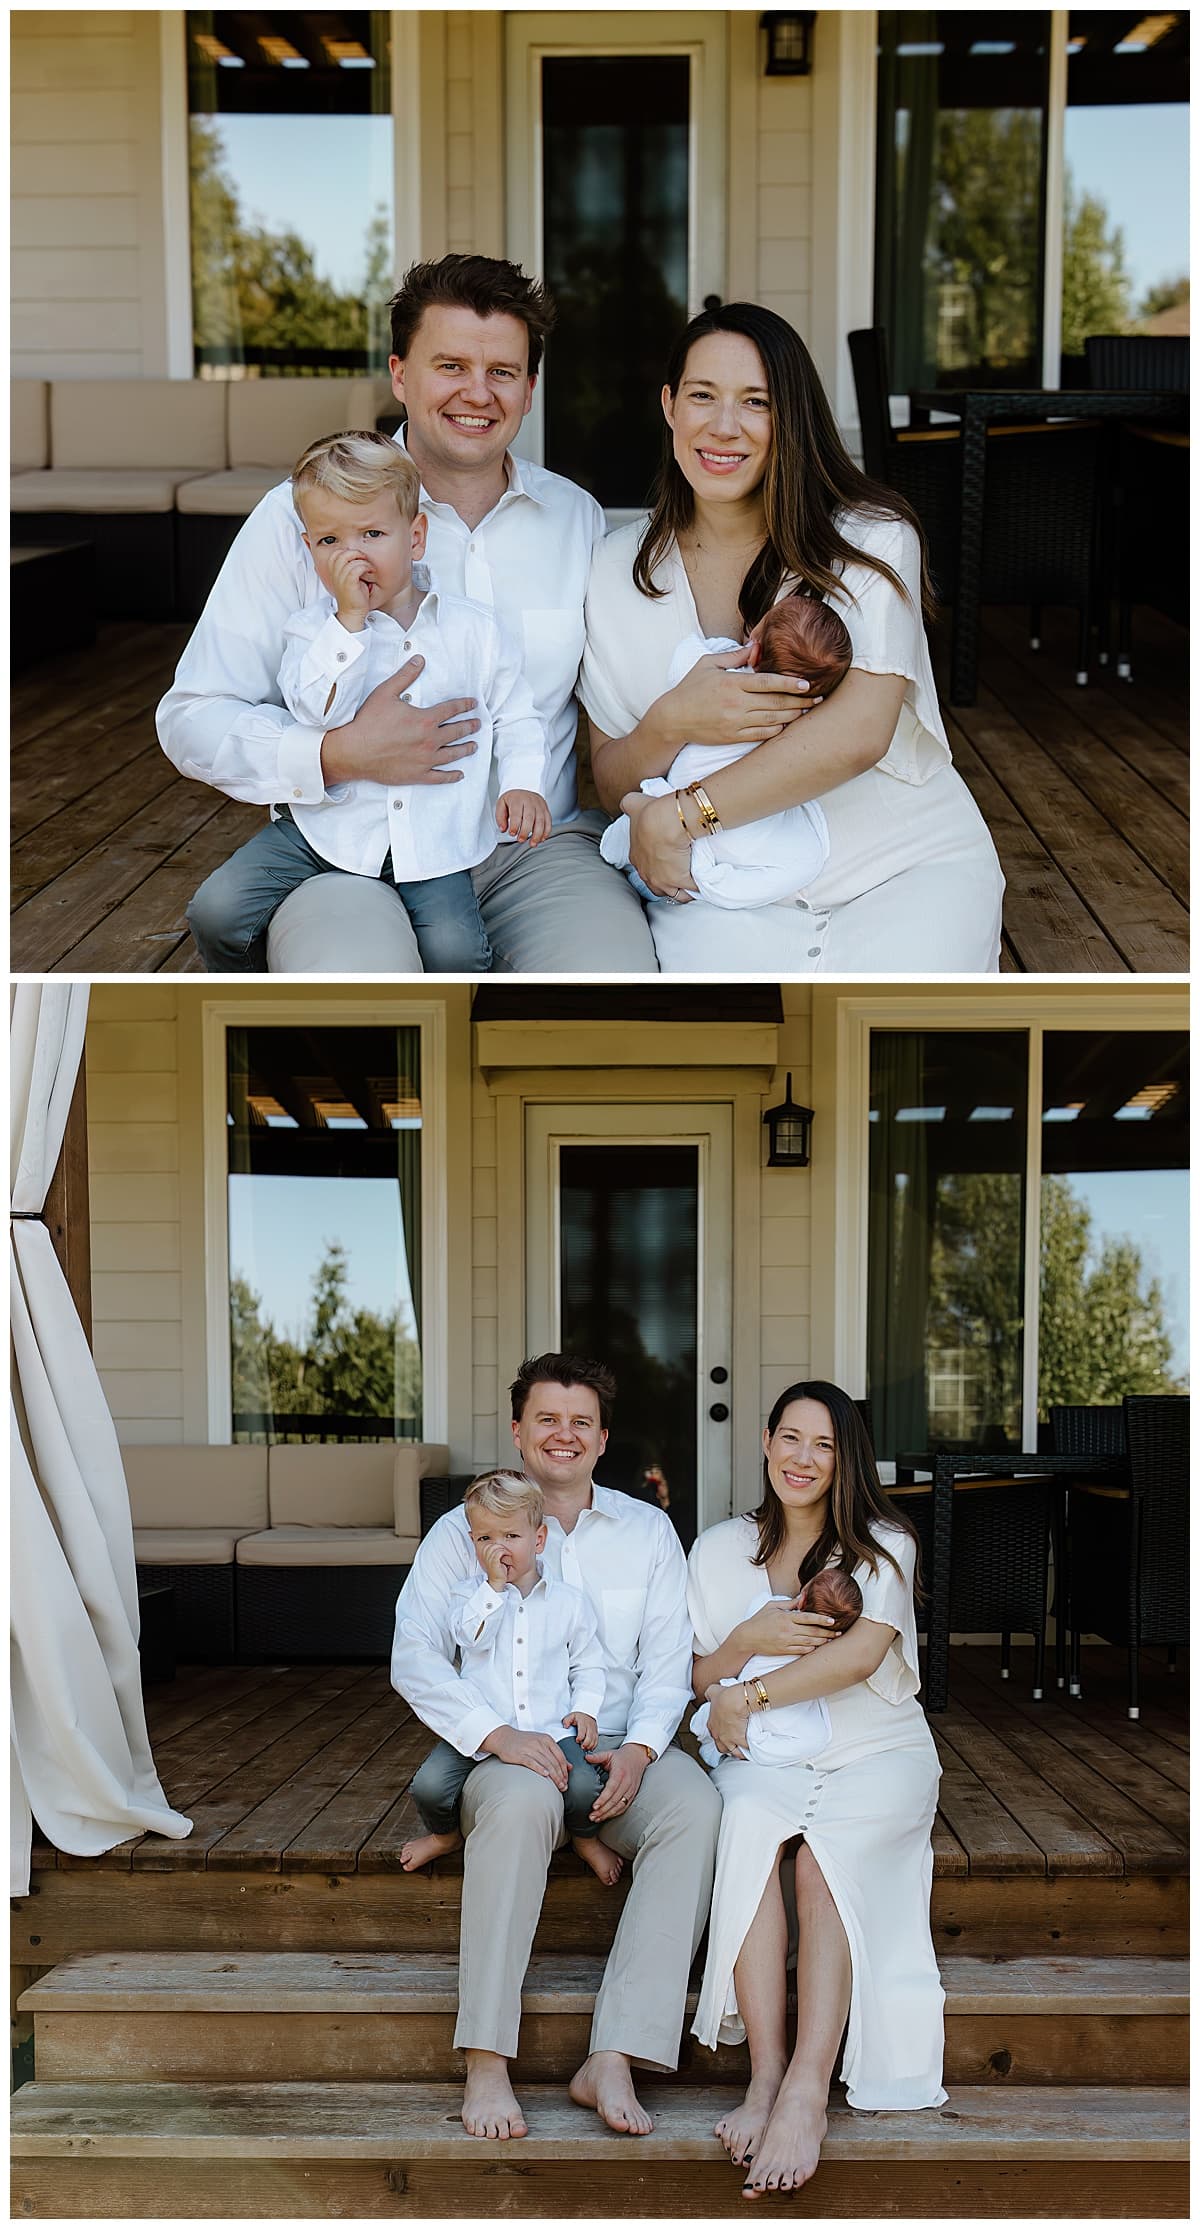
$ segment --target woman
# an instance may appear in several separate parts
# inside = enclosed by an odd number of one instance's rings
[[[921,619],[928,597],[919,526],[905,501],[861,475],[846,454],[807,349],[785,321],[755,304],[729,304],[694,318],[675,347],[663,391],[666,449],[649,516],[611,534],[593,557],[580,694],[590,718],[593,775],[605,809],[630,811],[632,864],[658,897],[648,908],[662,969],[729,972],[996,971],[1003,881],[988,830],[950,760]],[[644,798],[637,785],[665,773],[683,743],[762,745],[704,785],[720,825],[730,829],[820,797],[829,827],[830,858],[800,898],[737,913],[691,899],[690,842],[708,827],[691,793]],[[756,672],[746,633],[778,597],[800,583],[838,609],[854,642],[853,667],[829,701],[802,711],[803,682]],[[664,687],[672,655],[686,636],[733,636],[743,649],[704,657],[674,688]]]
[[[759,1507],[702,1533],[689,1558],[689,1606],[695,1634],[694,1690],[710,1702],[709,1731],[722,1757],[715,1774],[723,1808],[705,1976],[693,2032],[709,2047],[747,2037],[752,2073],[744,2103],[715,2126],[734,2163],[749,2163],[745,2194],[800,2188],[818,2165],[829,2085],[844,2027],[847,2037],[842,2069],[851,2106],[865,2110],[913,2109],[942,2103],[942,1991],[930,1936],[931,1830],[940,1778],[936,1751],[916,1695],[919,1683],[913,1597],[916,1545],[911,1529],[880,1495],[867,1433],[851,1400],[837,1386],[814,1380],[790,1386],[775,1403],[763,1436],[764,1478]],[[750,1711],[822,1696],[832,1721],[830,1744],[811,1763],[767,1766],[748,1761],[745,1744]],[[828,1639],[828,1623],[790,1606],[803,1584],[831,1562],[852,1574],[863,1594],[863,1614],[840,1638]],[[794,1866],[799,1923],[797,2044],[789,2062],[785,2040],[787,1928],[778,1861],[783,1845],[802,1835]],[[790,1655],[793,1664],[748,1683],[724,1686],[755,1655]],[[765,1587],[789,1600],[754,1608]]]

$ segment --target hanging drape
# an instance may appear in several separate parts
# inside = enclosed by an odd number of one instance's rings
[[[62,1144],[83,1049],[88,995],[85,986],[31,984],[16,987],[12,1002],[10,1062],[10,1300],[13,1355],[10,1476],[11,1696],[11,1894],[28,1893],[33,1816],[54,1846],[75,1855],[96,1855],[147,1829],[182,1840],[192,1823],[168,1806],[154,1766],[145,1724],[138,1650],[139,1617],[131,1517],[119,1445],[87,1341],[41,1213]]]
[[[929,1135],[924,1123],[898,1121],[900,1111],[920,1108],[924,1095],[922,1037],[912,1032],[877,1032],[872,1041],[873,1120],[871,1125],[868,1222],[868,1373],[876,1448],[887,1457],[926,1447],[928,1435],[926,1358],[934,1197],[929,1162]]]

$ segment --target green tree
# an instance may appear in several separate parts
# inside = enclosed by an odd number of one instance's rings
[[[261,1299],[240,1275],[230,1279],[233,1404],[236,1411],[267,1411],[278,1414],[379,1416],[419,1422],[421,1410],[421,1355],[410,1320],[397,1309],[385,1315],[348,1305],[348,1271],[344,1246],[330,1241],[313,1276],[310,1314],[298,1343],[279,1334],[272,1322],[262,1320]]]
[[[953,336],[941,332],[927,335],[931,356],[941,368],[987,364],[1001,368],[1032,356],[1037,315],[1038,221],[1041,153],[1039,117],[1030,111],[978,109],[942,112],[937,122],[935,204],[931,248],[934,283],[928,298],[937,315],[947,313]]]
[[[1147,289],[1138,307],[1138,318],[1143,319],[1153,317],[1161,312],[1190,302],[1190,279],[1185,273],[1173,279],[1164,281]]]
[[[1106,1239],[1094,1256],[1091,1211],[1073,1193],[1068,1178],[1051,1176],[1043,1180],[1039,1354],[1039,1413],[1045,1416],[1051,1405],[1071,1403],[1113,1404],[1127,1393],[1169,1393],[1184,1390],[1171,1370],[1171,1342],[1164,1318],[1163,1294],[1156,1279],[1147,1279],[1139,1248],[1127,1239]]]
[[[1065,354],[1082,355],[1088,335],[1126,332],[1130,322],[1130,283],[1124,260],[1124,236],[1119,226],[1110,225],[1108,210],[1098,196],[1085,192],[1077,197],[1069,170],[1065,184],[1063,285],[1062,306],[1062,349]]]

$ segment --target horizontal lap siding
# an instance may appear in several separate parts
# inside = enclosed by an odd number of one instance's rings
[[[95,1357],[121,1441],[126,1444],[174,1442],[184,1438],[183,1239],[181,1225],[177,991],[169,987],[138,987],[137,994],[96,984],[92,990],[88,1023],[89,1169]]]
[[[494,1102],[482,1078],[472,1078],[472,1352],[472,1462],[481,1467],[505,1460],[500,1440],[502,1425],[498,1375],[500,1278],[498,1273],[497,1150]],[[506,1265],[504,1287],[508,1307],[522,1308],[520,1264]]]
[[[760,1199],[761,1253],[759,1304],[761,1333],[760,1372],[760,1406],[764,1416],[785,1386],[809,1374],[811,1367],[811,1171],[762,1167]],[[783,1100],[789,1072],[795,1102],[811,1105],[811,994],[805,985],[788,985],[783,987],[784,1021],[779,1040],[779,1065],[763,1101],[763,1111]]]

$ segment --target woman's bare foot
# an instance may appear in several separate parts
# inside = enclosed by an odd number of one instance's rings
[[[527,2123],[512,2089],[506,2059],[489,2051],[467,2050],[467,2072],[461,2115],[467,2133],[477,2137],[497,2139],[519,2138],[528,2134]]]
[[[796,2088],[789,2089],[784,2083],[761,2137],[742,2195],[754,2200],[769,2190],[796,2191],[813,2176],[819,2161],[821,2144],[827,2131],[826,2100]]]
[[[590,1868],[600,1881],[606,1885],[613,1885],[621,1875],[624,1862],[621,1856],[612,1850],[597,1836],[571,1836],[572,1848]]]
[[[629,2059],[611,2050],[591,2053],[569,2083],[569,2094],[574,2102],[593,2108],[607,2125],[617,2133],[642,2135],[652,2133],[653,2120],[639,2103],[633,2087]]]
[[[723,2115],[715,2125],[714,2132],[727,2150],[732,2164],[747,2163],[755,2157],[781,2085],[784,2067],[770,2073],[753,2073],[742,2103]]]
[[[440,1834],[431,1833],[413,1839],[402,1846],[400,1857],[401,1868],[407,1871],[418,1869],[434,1859],[463,1846],[463,1836],[457,1831]]]

